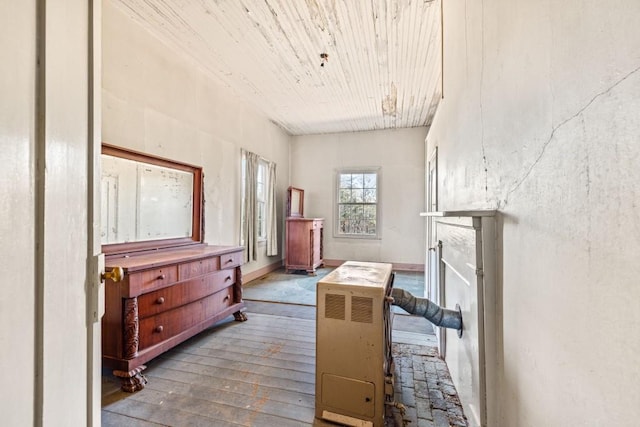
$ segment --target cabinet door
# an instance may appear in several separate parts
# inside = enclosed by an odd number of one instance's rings
[[[289,221],[287,228],[287,264],[291,266],[300,267],[305,267],[309,265],[311,261],[311,251],[310,222],[306,221]]]

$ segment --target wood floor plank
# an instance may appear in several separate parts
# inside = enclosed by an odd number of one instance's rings
[[[226,379],[238,379],[250,383],[259,383],[270,387],[279,388],[304,393],[315,393],[315,378],[311,378],[311,382],[307,376],[305,382],[298,379],[291,379],[269,375],[269,373],[259,373],[248,371],[240,371],[224,369],[220,369],[214,366],[209,366],[194,364],[172,359],[163,359],[162,364],[158,369],[170,369],[193,374],[210,377],[212,381],[219,378]]]
[[[120,427],[124,426],[131,427],[161,427],[166,425],[164,424],[156,423],[123,415],[118,413],[111,412],[107,410],[103,410],[101,416],[101,427]]]
[[[243,360],[235,359],[227,359],[212,357],[206,357],[183,353],[173,353],[170,360],[185,362],[194,365],[198,365],[209,368],[220,369],[227,369],[243,373],[254,373],[286,379],[314,383],[315,371],[307,369],[303,370],[294,370],[295,366],[289,367],[279,367],[269,366],[268,362],[264,360],[258,360],[248,361],[248,357]]]
[[[237,396],[230,395],[225,403],[212,402],[206,399],[165,392],[151,388],[145,388],[143,392],[134,394],[131,399],[145,404],[156,405],[164,411],[171,410],[181,414],[186,418],[195,415],[227,424],[233,424],[249,426],[270,426],[289,427],[306,426],[313,422],[313,409],[300,407],[298,418],[305,417],[301,420],[287,417],[290,413],[277,415],[268,414],[264,409],[269,401],[266,397],[245,401],[242,407],[242,400]]]
[[[229,339],[241,339],[250,342],[254,343],[275,342],[279,342],[284,338],[281,336],[279,337],[274,334],[266,334],[262,335],[254,334],[238,333],[236,334],[230,334],[220,335],[220,338]],[[300,349],[309,350],[307,351],[315,350],[315,339],[312,341],[288,340],[287,342],[292,346],[296,346]]]
[[[282,399],[282,395],[277,396],[273,389],[257,384],[252,384],[241,392],[237,389],[220,389],[211,387],[207,385],[196,385],[158,379],[148,386],[152,390],[163,392],[173,400],[179,397],[191,400],[204,400],[216,405],[226,405],[253,411],[257,410],[266,414],[309,423],[313,420],[314,405],[300,405],[301,400],[299,396],[288,395],[286,399]]]
[[[225,336],[253,336],[258,337],[281,338],[286,337],[286,339],[295,342],[307,342],[311,343],[315,342],[315,331],[305,331],[296,329],[289,326],[288,327],[281,325],[259,325],[251,327],[241,324],[232,329],[230,328],[220,332],[220,335]],[[285,333],[288,335],[280,335]]]
[[[247,350],[251,349],[258,352],[262,351],[269,350],[275,345],[279,345],[278,355],[283,355],[299,357],[315,357],[315,348],[311,349],[306,349],[294,344],[289,343],[285,340],[281,341],[261,340],[263,341],[251,341],[238,338],[230,338],[222,340],[211,340],[198,347],[203,348],[213,348],[221,350],[230,350],[237,347],[240,347]],[[189,344],[186,348],[191,348]]]
[[[271,323],[275,323],[279,322],[287,324],[296,324],[302,327],[312,328],[315,324],[315,319],[308,319],[294,318],[272,314],[250,313],[252,319],[259,319],[260,322]]]
[[[282,328],[276,328],[274,327],[262,330],[242,327],[244,325],[238,325],[238,327],[232,331],[228,330],[220,331],[219,335],[225,337],[245,337],[248,339],[256,340],[267,339],[283,339],[283,333],[292,333],[287,338],[289,341],[299,343],[306,348],[312,348],[315,344],[315,335],[301,335],[290,329]]]
[[[314,372],[315,368],[315,357],[282,354],[277,345],[262,351],[255,351],[255,349],[238,346],[227,349],[201,348],[183,348],[183,353],[198,356],[233,359],[236,360],[249,362],[251,361],[255,362],[259,361],[263,365],[274,367],[282,367],[303,372]]]
[[[138,396],[143,394],[139,393],[111,404],[107,408],[103,408],[103,412],[108,412],[117,413],[128,418],[128,420],[117,427],[128,426],[130,421],[135,422],[142,420],[146,420],[153,423],[165,426],[214,427],[236,427],[236,424],[222,420],[182,411],[160,405],[144,402]]]
[[[275,367],[281,367],[286,364],[287,366],[300,371],[308,371],[309,367],[313,368],[315,364],[315,353],[311,355],[292,354],[282,350],[286,347],[292,348],[295,344],[285,341],[275,342],[263,342],[261,346],[246,346],[243,344],[228,347],[222,346],[185,346],[180,349],[180,353],[222,359],[230,359],[238,361],[253,361],[253,363],[264,364]]]
[[[154,387],[156,383],[161,384],[166,388],[178,393],[187,394],[193,393],[193,389],[202,390],[204,394],[210,390],[222,390],[242,394],[246,396],[254,396],[257,392],[257,388],[256,383],[251,383],[239,380],[218,378],[214,380],[210,377],[199,376],[199,375],[164,369],[162,370],[156,370],[151,373],[146,375],[149,380],[150,387]],[[302,393],[276,387],[270,387],[260,383],[260,392],[268,392],[271,400],[312,408],[315,406],[315,397],[313,393]]]

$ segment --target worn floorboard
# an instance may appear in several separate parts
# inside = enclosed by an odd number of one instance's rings
[[[103,400],[102,423],[105,427],[118,426],[146,427],[161,426],[253,426],[276,427],[299,426],[327,426],[334,425],[314,419],[315,390],[315,314],[303,307],[296,318],[296,307],[270,304],[266,307],[248,304],[248,322],[235,322],[230,318],[207,330],[147,363],[148,368],[144,373],[149,381],[144,390],[131,394],[118,391],[119,383],[107,371],[103,377]],[[411,327],[393,331],[396,366],[396,394],[407,407],[405,418],[411,425],[421,427],[459,425],[466,425],[456,404],[455,388],[452,395],[447,380],[446,365],[435,356],[435,336],[414,332]],[[283,315],[278,315],[278,308],[284,308]],[[257,313],[263,307],[267,313]]]

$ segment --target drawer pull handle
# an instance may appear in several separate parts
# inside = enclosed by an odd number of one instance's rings
[[[231,280],[231,276],[227,276],[225,279],[225,281],[227,281]]]
[[[223,302],[225,302],[229,300],[229,296],[228,295],[224,297]]]
[[[154,330],[154,332],[159,333],[163,332],[163,328],[164,329],[162,325],[157,326]]]
[[[164,304],[165,300],[165,298],[163,297],[159,297],[158,299],[157,297],[156,303],[162,305],[160,304]]]
[[[159,280],[163,280],[167,277],[166,276],[165,274],[161,274],[156,278]]]
[[[226,264],[234,262],[233,261],[233,259],[228,259],[225,263]]]

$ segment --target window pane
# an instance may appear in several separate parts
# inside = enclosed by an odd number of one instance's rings
[[[265,198],[264,184],[258,182],[256,188],[256,196],[257,200],[263,201]]]
[[[376,190],[374,189],[365,189],[363,193],[364,194],[363,199],[364,203],[376,203]]]
[[[364,201],[363,190],[361,189],[353,189],[352,192],[352,197],[351,202],[357,203],[361,203]]]
[[[339,194],[339,203],[347,203],[351,201],[351,190],[347,189],[340,189]]]
[[[340,174],[340,188],[351,188],[351,174]]]
[[[374,220],[369,220],[371,221],[366,221],[365,234],[371,235],[375,235],[376,233],[376,221]]]
[[[375,220],[376,218],[376,206],[374,205],[365,205],[367,206],[363,206],[364,218],[370,220]]]
[[[348,206],[346,205],[343,205],[339,206],[339,226],[338,228],[341,233],[346,233],[347,231],[346,230],[349,218],[348,211]]]
[[[339,208],[339,219],[342,220],[346,219],[348,217],[347,210],[348,205],[340,205]]]
[[[266,204],[263,202],[258,202],[257,207],[257,224],[258,238],[262,238],[266,237]]]
[[[355,188],[363,188],[364,180],[364,175],[362,174],[352,174],[352,187]]]
[[[364,177],[364,188],[370,188],[368,189],[376,188],[377,186],[377,175],[375,174],[365,174]]]
[[[265,193],[266,171],[266,167],[263,163],[259,163],[257,171],[256,182],[256,198],[260,201],[264,201],[266,196]]]

